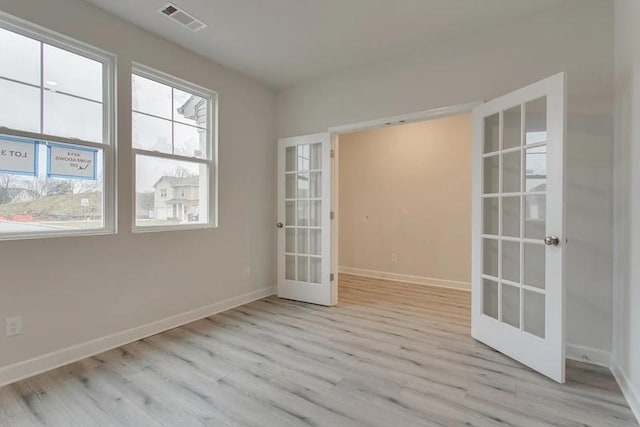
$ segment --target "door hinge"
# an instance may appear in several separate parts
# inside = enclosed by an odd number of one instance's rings
[[[330,151],[330,156],[331,158],[335,158],[335,151],[336,150],[332,149]]]
[[[335,277],[334,273],[331,273],[330,276],[330,281],[333,282],[335,278]]]
[[[333,220],[335,219],[335,213],[336,212],[332,211],[330,213],[330,219]]]

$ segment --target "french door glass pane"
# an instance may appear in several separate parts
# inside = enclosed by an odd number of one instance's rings
[[[519,151],[503,154],[502,165],[503,163],[503,187],[502,192],[506,193],[517,192],[521,192],[521,151]]]
[[[297,171],[308,171],[310,168],[310,149],[309,145],[306,144],[297,146]]]
[[[309,226],[309,201],[297,201],[297,226]]]
[[[309,230],[306,228],[297,228],[297,242],[296,253],[301,254],[308,254],[309,252],[308,247],[309,249]]]
[[[521,198],[517,195],[512,197],[503,197],[502,200],[503,218],[502,235],[512,237],[520,237],[520,210]]]
[[[546,194],[541,194],[539,195],[531,195],[525,197],[525,238],[542,239],[546,236]]]
[[[7,30],[0,28],[0,60],[0,77],[4,77],[34,85],[40,85],[41,78],[40,73],[41,66],[40,65],[41,56],[40,49],[41,43],[35,40]],[[12,101],[12,107],[15,108],[15,103]],[[3,96],[2,99],[8,99]]]
[[[498,320],[498,283],[490,280],[484,279],[483,282],[483,313]]]
[[[296,202],[294,201],[287,201],[285,204],[285,224],[288,226],[295,226],[296,224]]]
[[[321,267],[322,259],[317,257],[309,257],[309,282],[318,284],[321,283]]]
[[[499,114],[495,114],[484,119],[484,153],[488,153],[497,151],[500,149],[499,142]]]
[[[49,91],[45,91],[44,96],[44,127],[43,132],[47,134],[80,139],[95,142],[103,142],[104,138],[103,125],[103,104]]]
[[[310,249],[310,254],[315,255],[321,255],[321,240],[322,230],[318,229],[310,229],[310,241],[309,245]]]
[[[545,264],[546,248],[543,244],[525,243],[524,246],[524,284],[543,289],[545,288]]]
[[[526,180],[525,188],[527,192],[538,192],[546,190],[547,164],[547,145],[540,146],[525,150]]]
[[[305,256],[297,256],[297,281],[308,282],[309,280],[309,257]]]
[[[310,198],[322,198],[322,177],[321,172],[311,172],[310,177]]]
[[[520,321],[520,288],[508,285],[503,283],[502,286],[502,321],[519,329]]]
[[[309,181],[310,179],[308,171],[307,173],[297,173],[297,198],[302,199],[309,198],[309,185],[310,185]]]
[[[318,200],[314,200],[310,202],[310,220],[309,225],[311,226],[318,227],[322,225],[322,221],[321,214],[322,214],[321,205],[322,202]]]
[[[492,235],[498,235],[499,231],[498,227],[499,225],[499,197],[492,197],[488,198],[483,198],[483,219],[484,225],[483,230],[483,234]]]
[[[545,338],[545,295],[535,292],[527,290],[524,290],[524,330],[542,338]]]
[[[483,239],[483,274],[488,275],[494,277],[498,277],[498,240],[492,239]]]
[[[0,113],[0,126],[14,129],[39,133],[41,131],[40,127],[40,89],[29,86],[0,79]],[[4,59],[0,63],[5,63]]]
[[[322,144],[317,143],[311,145],[310,152],[310,169],[315,170],[320,170],[322,167]]]
[[[520,242],[506,241],[502,240],[502,278],[514,282],[519,283],[520,277]]]
[[[285,278],[288,280],[296,280],[296,257],[292,255],[286,255],[285,258]]]
[[[495,155],[484,159],[484,194],[494,194],[499,192],[499,156]]]
[[[100,102],[103,100],[103,65],[99,62],[56,47],[45,44],[43,53],[44,57],[44,86],[49,89],[55,91],[63,92],[85,98]]]
[[[172,118],[172,87],[163,84],[137,75],[132,75],[132,110],[165,118],[171,120]]]
[[[285,166],[285,171],[290,172],[296,171],[297,167],[297,148],[294,146],[290,147],[287,147],[285,153],[286,153]]]
[[[525,143],[528,145],[543,142],[547,140],[547,101],[546,96],[526,103],[525,108]]]
[[[519,105],[503,112],[504,125],[503,134],[503,149],[507,149],[521,146],[521,135],[522,131],[521,122],[521,107]]]
[[[288,253],[295,253],[296,251],[296,229],[294,228],[286,228],[285,233],[286,233],[285,252]]]
[[[296,183],[296,174],[289,173],[285,175],[285,198],[288,199],[295,199],[297,194]]]

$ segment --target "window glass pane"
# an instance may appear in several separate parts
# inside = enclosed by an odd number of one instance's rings
[[[45,91],[44,98],[44,126],[43,133],[95,142],[103,142],[103,105],[97,102],[89,101],[57,93]]]
[[[40,89],[29,86],[0,79],[0,126],[18,130],[40,133]]]
[[[200,158],[205,158],[207,154],[207,133],[206,129],[198,128],[177,123],[174,123],[174,154],[185,156]]]
[[[147,150],[168,153],[172,152],[171,138],[172,126],[170,121],[165,120],[140,114],[134,112],[132,118],[132,142],[134,147]]]
[[[36,146],[39,160],[36,170],[36,176],[16,175],[0,171],[0,233],[41,233],[65,231],[99,229],[104,227],[104,175],[103,150],[97,150],[95,157],[95,179],[87,179],[86,175],[80,172],[77,176],[70,175],[64,178],[48,177],[47,170],[47,145],[39,142]],[[85,148],[67,144],[62,146],[73,150]]]
[[[40,86],[40,42],[1,28],[0,29],[0,59],[0,76]]]
[[[179,122],[198,127],[205,128],[207,127],[207,99],[176,89],[173,92],[174,106],[174,111],[173,120]]]
[[[65,50],[45,44],[44,47],[44,86],[50,90],[63,92],[94,100],[101,102],[103,98],[103,66],[101,63]]]
[[[503,187],[502,192],[508,193],[513,192],[521,192],[521,151],[505,153],[502,160],[503,174]]]
[[[171,104],[172,106],[172,92],[171,87],[137,75],[132,75],[132,109],[136,111],[154,115],[168,119],[172,119]]]
[[[142,155],[136,155],[136,226],[160,226],[184,224],[208,223],[207,205],[208,183],[208,165],[204,164],[166,159]]]

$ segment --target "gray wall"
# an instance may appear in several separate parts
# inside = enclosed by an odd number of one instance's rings
[[[182,49],[80,0],[0,0],[0,10],[109,51],[118,56],[117,127],[119,172],[118,195],[119,231],[118,235],[0,242],[0,319],[21,314],[24,320],[24,334],[10,339],[0,333],[0,367],[158,320],[274,285],[275,281],[275,167],[276,159],[274,123],[275,94],[261,84]],[[132,234],[132,186],[130,61],[138,62],[219,92],[220,143],[219,148],[219,229]],[[250,277],[243,276],[247,266],[251,269]]]
[[[460,34],[459,38],[374,65],[348,70],[282,91],[278,97],[278,136],[283,137],[324,131],[333,126],[493,98],[561,71],[566,72],[568,77],[567,232],[570,242],[567,248],[567,283],[568,341],[573,344],[607,352],[611,350],[612,304],[612,241],[611,237],[612,207],[613,85],[613,3],[599,0],[567,0],[561,7],[472,34]]]
[[[639,419],[640,415],[640,224],[640,170],[637,166],[640,162],[640,29],[637,24],[640,20],[640,3],[636,0],[616,0],[616,76],[615,171],[615,187],[614,272],[614,345],[612,361],[613,369]]]

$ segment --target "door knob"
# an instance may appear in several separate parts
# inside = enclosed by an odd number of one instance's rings
[[[278,222],[276,225],[277,228],[283,228],[283,226],[284,226],[282,222]]]
[[[560,241],[559,237],[555,236],[551,235],[553,236],[548,236],[544,238],[544,241],[545,245],[550,246],[558,246]]]

